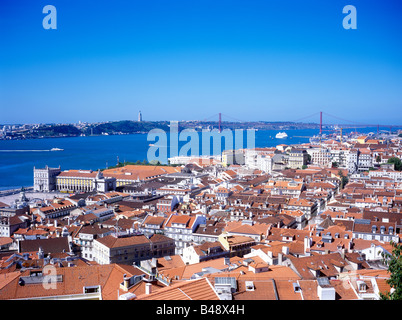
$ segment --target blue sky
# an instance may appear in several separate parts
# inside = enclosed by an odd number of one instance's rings
[[[138,111],[142,110],[143,120],[204,120],[219,112],[240,120],[293,121],[321,111],[352,122],[380,124],[401,124],[402,80],[402,26],[400,1],[314,0],[149,0],[115,1],[55,0],[37,1],[1,0],[0,8],[0,123],[34,123],[123,120],[137,118]],[[42,8],[49,3],[57,8],[57,30],[44,30]],[[357,10],[357,30],[345,30],[342,25],[344,5],[353,4]],[[304,120],[318,122],[318,115]],[[324,122],[340,122],[327,117]]]

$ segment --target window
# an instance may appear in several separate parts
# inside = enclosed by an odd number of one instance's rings
[[[99,288],[100,290],[99,286],[89,286],[87,287],[83,287],[83,292],[84,294],[97,293],[100,291]]]

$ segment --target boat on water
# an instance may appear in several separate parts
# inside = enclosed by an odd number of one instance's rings
[[[280,132],[278,133],[277,133],[275,137],[278,139],[281,139],[286,138],[289,136],[285,133],[287,132]]]
[[[53,148],[49,151],[64,151],[64,149],[57,148]]]

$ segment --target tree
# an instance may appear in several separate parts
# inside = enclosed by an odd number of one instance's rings
[[[390,157],[392,158],[388,159],[388,163],[394,164],[394,168],[395,170],[400,171],[402,170],[402,163],[401,159],[400,159],[396,157]]]
[[[388,270],[390,274],[390,278],[387,281],[391,288],[390,292],[384,294],[380,292],[380,296],[382,300],[402,300],[402,254],[401,256],[402,250],[402,244],[396,243],[392,241],[390,243],[393,247],[392,254],[384,254],[383,252],[383,257],[384,263],[388,266]]]
[[[341,181],[341,188],[342,190],[349,181],[348,177],[343,174],[342,170],[339,170],[338,173],[339,177],[340,175]]]

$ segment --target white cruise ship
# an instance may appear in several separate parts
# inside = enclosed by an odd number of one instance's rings
[[[278,139],[288,138],[287,137],[289,136],[285,133],[287,132],[280,132],[274,136]]]

